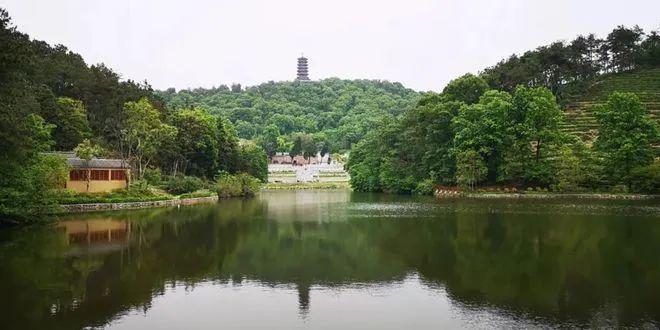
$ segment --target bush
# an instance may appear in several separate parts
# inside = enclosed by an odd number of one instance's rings
[[[171,179],[165,183],[164,188],[166,191],[172,194],[178,195],[186,193],[189,193],[205,188],[206,184],[202,179],[196,177],[188,176],[178,176]]]
[[[15,167],[6,167],[1,170],[2,178],[0,178],[0,223],[6,221],[10,223],[23,223],[38,222],[46,219],[44,215],[56,212],[58,208],[57,196],[62,190],[68,170],[65,160],[59,156],[38,154],[26,165]]]
[[[151,189],[151,187],[147,181],[143,180],[137,180],[139,181],[134,181],[130,183],[128,190],[131,194],[138,195],[152,195],[153,193]]]
[[[651,194],[656,194],[660,193],[660,162],[657,162],[651,165],[642,167],[638,167],[632,170],[630,174],[630,182],[631,190],[635,192]]]
[[[417,185],[413,192],[416,194],[423,195],[433,195],[435,188],[435,183],[430,179],[426,179],[417,184]]]
[[[150,168],[147,168],[144,172],[143,178],[151,185],[156,186],[160,185],[162,182],[162,173],[160,169],[158,168],[154,169]]]
[[[79,193],[69,190],[62,191],[58,197],[58,202],[61,204],[75,204],[98,203],[113,203],[136,202],[164,200],[173,198],[169,195],[161,194],[162,195],[156,194],[149,189],[137,189],[132,187],[127,190],[118,190],[109,192],[89,193]],[[145,185],[141,183],[138,185]]]
[[[217,193],[220,198],[233,197],[247,197],[254,196],[259,189],[261,184],[260,180],[246,173],[242,173],[234,175],[226,174],[221,174],[218,179],[217,186]]]

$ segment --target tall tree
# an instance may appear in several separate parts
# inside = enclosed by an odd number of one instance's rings
[[[135,166],[137,179],[141,179],[145,170],[152,160],[157,154],[162,145],[175,138],[177,131],[175,127],[165,124],[161,119],[160,114],[153,106],[147,98],[143,98],[136,102],[127,102],[124,109],[125,119],[120,141],[124,158],[132,162]]]
[[[280,136],[279,130],[277,126],[272,124],[265,127],[263,135],[261,139],[261,144],[269,158],[276,154],[278,147],[278,139]]]
[[[643,36],[643,32],[639,26],[635,26],[631,30],[623,26],[619,26],[607,35],[607,49],[611,55],[611,66],[617,71],[623,71],[633,69],[637,55],[639,43]]]
[[[230,173],[234,173],[236,171],[238,158],[238,136],[230,121],[222,117],[218,117],[216,121],[216,136],[218,152],[218,170]]]
[[[218,167],[218,158],[217,121],[213,116],[201,110],[195,109],[188,109],[177,112],[172,119],[172,125],[177,129],[176,143],[182,165],[182,171],[187,174],[201,177],[214,178]]]
[[[599,134],[595,142],[596,149],[602,153],[606,172],[610,181],[615,184],[620,183],[630,184],[630,173],[634,168],[649,165],[653,160],[653,151],[651,143],[656,142],[658,138],[658,126],[650,117],[637,96],[632,93],[614,92],[608,99],[607,104],[597,107],[595,113],[600,126]]]
[[[71,150],[85,139],[92,138],[92,133],[88,124],[86,111],[81,101],[65,97],[61,97],[57,99],[57,107],[55,116],[52,122],[55,126],[52,134],[55,141],[55,148],[58,150]]]

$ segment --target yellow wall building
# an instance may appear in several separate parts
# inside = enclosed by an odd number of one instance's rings
[[[129,182],[129,167],[126,161],[118,159],[97,159],[85,160],[78,158],[67,158],[67,164],[71,167],[66,183],[66,188],[79,192],[106,192],[119,189],[127,189]]]

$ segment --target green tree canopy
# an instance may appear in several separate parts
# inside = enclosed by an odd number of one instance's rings
[[[649,165],[653,160],[652,142],[656,142],[658,138],[658,126],[650,117],[636,95],[629,93],[621,93],[615,92],[609,98],[607,104],[597,107],[596,116],[600,125],[599,135],[595,142],[596,149],[603,154],[604,166],[610,181],[615,184],[620,183],[630,184],[630,173],[634,168]]]

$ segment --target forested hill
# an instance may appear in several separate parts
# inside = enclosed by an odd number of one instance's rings
[[[598,78],[591,82],[584,92],[566,99],[565,104],[566,120],[562,128],[566,132],[570,132],[589,140],[593,140],[597,132],[598,126],[594,111],[596,107],[605,103],[609,95],[616,91],[633,93],[638,96],[640,101],[648,112],[651,118],[660,124],[660,68],[641,68],[632,71],[605,75]],[[656,154],[660,155],[660,148],[656,148]]]
[[[201,108],[213,114],[220,114],[233,122],[240,138],[250,139],[260,136],[268,125],[274,124],[279,130],[279,134],[286,136],[296,132],[324,135],[322,139],[327,140],[332,150],[345,150],[358,141],[369,131],[379,125],[383,118],[400,115],[406,110],[414,106],[420,97],[419,93],[405,87],[398,83],[374,80],[342,80],[335,77],[318,81],[298,81],[268,82],[253,87],[243,88],[239,85],[225,86],[209,89],[179,90],[171,89],[155,92],[166,102],[168,109]]]

